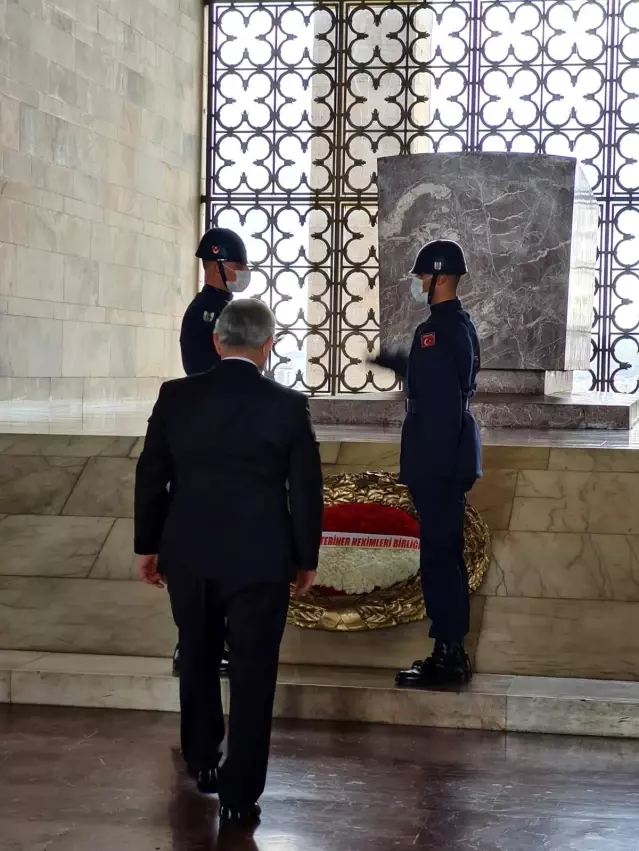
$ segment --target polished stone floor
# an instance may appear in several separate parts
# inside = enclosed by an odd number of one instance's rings
[[[273,758],[262,823],[252,840],[234,834],[218,837],[215,825],[216,803],[198,798],[183,775],[175,747],[178,719],[173,715],[86,710],[0,707],[0,851],[245,851],[386,851],[391,848],[442,851],[635,851],[639,846],[639,743],[611,740],[563,738],[452,731],[299,723],[278,724],[274,735]]]

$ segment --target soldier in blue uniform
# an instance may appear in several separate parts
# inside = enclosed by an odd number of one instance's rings
[[[246,290],[250,282],[246,248],[242,239],[233,231],[223,228],[213,228],[206,232],[201,239],[196,255],[203,263],[205,283],[203,288],[195,297],[185,312],[181,328],[180,343],[183,367],[187,376],[208,371],[219,364],[221,359],[213,343],[213,333],[219,316],[232,299],[234,294]],[[175,650],[173,661],[173,676],[179,676],[179,644]],[[225,654],[221,666],[222,673],[227,673],[228,663]]]
[[[195,256],[203,261],[205,284],[186,310],[182,324],[180,342],[183,366],[187,376],[207,371],[217,365],[221,360],[212,343],[213,332],[219,315],[232,299],[234,293],[243,292],[250,284],[250,274],[247,264],[247,251],[241,238],[230,229],[214,228],[204,233]]]
[[[470,604],[467,569],[464,558],[464,530],[465,494],[481,475],[481,451],[478,428],[470,409],[470,402],[476,390],[476,378],[480,365],[479,341],[475,326],[457,298],[457,287],[467,268],[463,251],[457,243],[447,240],[437,240],[427,244],[418,254],[411,273],[414,277],[412,291],[416,300],[430,306],[430,316],[417,328],[409,354],[382,351],[374,362],[395,371],[404,381],[407,398],[407,412],[402,433],[400,471],[400,481],[408,486],[420,519],[421,535],[420,571],[427,612],[432,624],[430,635],[436,642],[432,656],[397,674],[396,683],[401,686],[426,688],[468,682],[472,675],[470,660],[463,644],[469,629]]]

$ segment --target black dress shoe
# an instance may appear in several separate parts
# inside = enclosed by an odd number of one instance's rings
[[[180,656],[179,643],[175,649],[173,657],[172,673],[173,677],[179,678],[180,672]]]
[[[229,661],[225,654],[221,659],[219,671],[220,676],[224,676],[224,677],[228,676]]]
[[[217,776],[217,769],[205,769],[199,771],[196,776],[196,783],[198,792],[205,797],[214,797],[217,793],[218,789]]]
[[[434,688],[467,684],[472,679],[472,666],[469,657],[464,648],[463,644],[442,644],[437,645],[432,656],[425,660],[416,660],[409,669],[400,671],[396,676],[396,684],[401,687],[416,688]]]
[[[227,827],[233,826],[245,829],[254,829],[260,824],[261,807],[257,804],[237,807],[223,804],[220,809],[220,827]]]

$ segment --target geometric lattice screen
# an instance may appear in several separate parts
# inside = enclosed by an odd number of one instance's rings
[[[371,373],[362,361],[379,338],[376,160],[379,155],[419,152],[471,150],[542,152],[580,158],[602,209],[599,270],[594,308],[592,374],[585,384],[595,389],[637,392],[639,379],[639,0],[464,0],[449,2],[212,2],[209,7],[208,127],[206,156],[205,221],[235,228],[244,234],[255,266],[251,294],[260,295],[275,311],[280,332],[273,363],[278,380],[316,394],[388,389],[389,374]]]

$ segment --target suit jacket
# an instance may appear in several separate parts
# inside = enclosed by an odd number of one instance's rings
[[[320,457],[306,397],[265,378],[252,363],[229,359],[206,373],[164,383],[149,422],[144,448],[138,463],[135,490],[135,551],[139,554],[159,554],[160,571],[170,576],[182,571],[203,577],[237,581],[238,585],[291,579],[297,569],[317,568],[323,517],[323,489]]]

